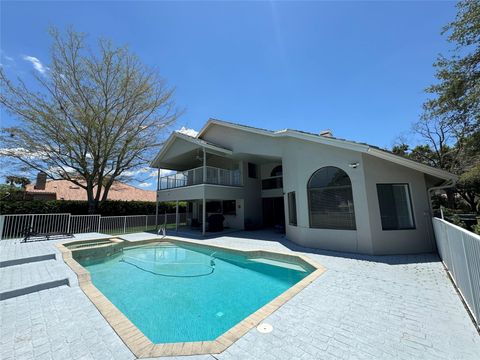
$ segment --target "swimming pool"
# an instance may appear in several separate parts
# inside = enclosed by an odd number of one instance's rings
[[[154,344],[165,343],[212,341],[224,333],[312,273],[316,269],[299,258],[286,260],[278,257],[261,255],[182,242],[159,242],[136,246],[125,246],[122,252],[103,257],[82,256],[82,249],[73,252],[73,256],[90,274],[92,283],[114,305]]]

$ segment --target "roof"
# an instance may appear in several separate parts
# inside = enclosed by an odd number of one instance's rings
[[[198,135],[195,137],[182,133],[175,131],[169,137],[154,159],[151,161],[150,165],[153,167],[158,167],[158,163],[166,153],[170,147],[174,142],[178,138],[179,138],[197,145],[201,147],[219,152],[224,154],[231,155],[232,151],[231,150],[212,143],[199,138]]]
[[[217,125],[247,131],[271,137],[288,137],[311,141],[364,153],[407,167],[445,180],[457,179],[457,176],[446,171],[417,162],[398,155],[374,145],[347,140],[330,136],[326,136],[298,130],[291,129],[287,129],[275,131],[239,124],[211,118],[198,133],[197,138],[202,137],[210,126]]]
[[[30,194],[56,194],[57,200],[69,200],[86,201],[87,197],[86,190],[78,186],[67,180],[50,180],[46,182],[45,190],[35,189],[33,184],[26,185],[26,192]],[[108,195],[108,200],[135,201],[141,201],[156,202],[156,196],[155,191],[145,190],[120,182],[115,182],[110,189]]]

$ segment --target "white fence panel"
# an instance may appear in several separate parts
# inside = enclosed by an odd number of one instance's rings
[[[39,233],[57,233],[61,232],[68,233],[70,214],[17,214],[15,215],[1,215],[0,224],[0,239],[6,239],[23,238],[26,231],[31,231]]]
[[[131,216],[126,216],[125,219],[126,223],[125,224],[125,232],[140,231],[146,231],[147,229],[146,223],[147,219],[147,215],[135,215]]]
[[[70,219],[70,225],[69,232],[74,234],[77,233],[81,233],[98,232],[99,230],[100,215],[72,215]]]
[[[466,230],[460,227],[438,218],[433,218],[433,225],[439,254],[443,262],[452,276],[459,290],[470,309],[479,327],[480,325],[480,236]]]
[[[69,233],[76,234],[80,233],[97,232],[115,235],[134,232],[151,231],[155,230],[156,226],[155,215],[108,216],[94,215],[49,214],[20,214],[18,215],[0,215],[0,240],[4,239],[23,238],[25,231],[32,230],[38,233]],[[166,224],[170,229],[175,227],[177,217],[175,213],[158,214],[158,226]],[[178,213],[178,225],[185,225],[187,220],[187,213]]]
[[[126,217],[124,216],[108,216],[104,217],[102,216],[100,220],[100,233],[115,234],[120,234],[125,233],[125,229]]]

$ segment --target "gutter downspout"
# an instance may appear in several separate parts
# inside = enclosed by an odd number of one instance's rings
[[[160,168],[158,168],[157,175],[157,182],[156,201],[156,208],[155,228],[158,233],[159,228],[158,225],[159,206],[159,197],[158,193],[160,188]]]
[[[451,180],[447,180],[443,185],[431,187],[427,189],[428,195],[429,195],[429,199],[430,211],[432,217],[433,215],[432,194],[433,191],[447,189],[455,186],[457,182],[457,180],[453,179],[449,179]]]
[[[202,236],[205,236],[206,230],[206,203],[205,192],[205,188],[203,188],[202,207]],[[206,184],[207,180],[207,171],[206,162],[207,160],[205,147],[203,147],[203,179],[202,184]]]
[[[450,179],[446,181],[445,181],[443,185],[431,187],[427,189],[428,196],[429,198],[430,216],[430,220],[427,221],[427,230],[429,234],[431,229],[432,233],[433,232],[432,236],[428,236],[433,242],[433,248],[434,250],[435,248],[438,253],[438,249],[433,229],[433,219],[432,221],[433,215],[432,192],[437,190],[441,190],[453,187],[456,185],[457,180],[455,179]],[[442,213],[442,219],[443,217],[443,211]]]

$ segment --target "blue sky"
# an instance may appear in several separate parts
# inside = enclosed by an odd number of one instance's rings
[[[176,86],[176,104],[187,109],[176,125],[199,130],[210,117],[271,129],[291,128],[314,132],[329,128],[336,136],[390,148],[397,137],[410,129],[410,124],[418,118],[425,95],[423,89],[435,81],[432,64],[439,53],[447,53],[449,46],[440,34],[442,26],[454,19],[456,2],[155,2],[151,1],[59,2],[15,2],[1,1],[0,61],[8,73],[29,79],[31,71],[41,70],[41,66],[48,66],[50,41],[47,30],[52,25],[62,29],[71,25],[78,31],[87,32],[91,41],[101,36],[112,39],[117,45],[126,44],[146,63],[158,68],[170,85]],[[10,125],[16,121],[1,111],[1,126]]]

